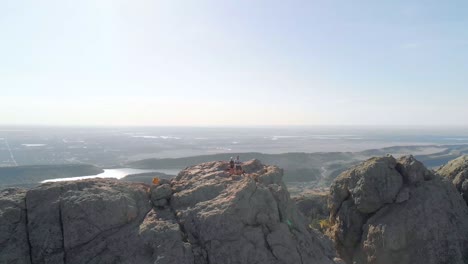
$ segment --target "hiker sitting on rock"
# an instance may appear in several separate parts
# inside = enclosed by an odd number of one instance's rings
[[[233,157],[231,157],[229,163],[229,173],[230,175],[234,174],[235,163]]]

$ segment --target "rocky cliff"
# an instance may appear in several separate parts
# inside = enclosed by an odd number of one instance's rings
[[[457,189],[462,195],[464,199],[468,205],[468,154],[460,157],[449,162],[437,170],[437,173],[443,177],[444,177],[453,183]]]
[[[100,179],[69,182],[48,183],[27,191],[16,189],[3,190],[0,194],[0,263],[152,263],[161,264],[178,263],[183,264],[234,263],[292,263],[334,263],[334,251],[326,239],[309,228],[290,198],[282,179],[282,170],[273,166],[265,166],[256,160],[243,165],[248,175],[231,177],[226,172],[227,164],[220,162],[205,163],[185,169],[173,181],[162,180],[160,185],[156,186]]]
[[[397,263],[401,264],[462,263],[468,263],[468,208],[462,198],[455,189],[453,185],[434,174],[411,156],[403,157],[397,160],[390,156],[378,158],[372,158],[341,174],[333,183],[330,190],[331,194],[329,202],[330,220],[333,225],[330,231],[340,256],[348,263],[377,263],[386,264]]]

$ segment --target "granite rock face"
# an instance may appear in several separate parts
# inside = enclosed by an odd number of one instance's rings
[[[31,258],[33,263],[146,263],[152,260],[152,256],[148,253],[151,248],[140,236],[140,226],[151,208],[148,196],[148,187],[141,184],[129,184],[111,180],[91,180],[44,184],[27,192],[26,199],[28,218],[28,229],[31,248]]]
[[[3,190],[0,193],[0,263],[29,264],[31,263],[30,254],[30,248],[28,244],[27,219],[25,200],[26,190],[12,188]]]
[[[451,161],[437,170],[437,173],[443,177],[451,181],[462,195],[464,199],[468,205],[468,155],[465,155]]]
[[[205,163],[185,169],[175,179],[151,186],[108,179],[95,179],[70,182],[47,183],[28,191],[13,189],[5,190],[0,193],[0,263],[143,263],[165,264],[178,263],[183,264],[234,263],[292,263],[335,263],[334,250],[326,238],[310,229],[290,198],[282,179],[282,170],[276,167],[264,165],[254,159],[244,164],[245,176],[230,176],[226,171],[228,165],[224,162]]]
[[[335,243],[338,253],[346,263],[377,263],[382,264],[399,263],[403,264],[452,263],[468,263],[468,208],[461,197],[453,186],[428,170],[418,161],[411,156],[406,156],[397,160],[390,156],[378,158],[373,158],[362,163],[341,174],[332,185],[329,206],[331,212],[330,220],[333,225],[329,231]]]
[[[333,263],[334,252],[332,248],[321,235],[308,228],[307,223],[297,209],[282,181],[282,170],[273,166],[265,166],[254,160],[244,164],[243,169],[248,173],[246,177],[228,177],[226,164],[219,162],[206,163],[186,169],[179,174],[173,182],[174,193],[171,200],[171,205],[186,233],[187,241],[191,243],[196,263],[283,263]]]

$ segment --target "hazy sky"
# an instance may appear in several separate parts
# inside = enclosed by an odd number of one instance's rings
[[[0,124],[119,125],[371,125],[468,125],[468,1],[412,0],[375,1],[325,0],[291,1],[277,0],[183,0],[74,0],[0,0]]]

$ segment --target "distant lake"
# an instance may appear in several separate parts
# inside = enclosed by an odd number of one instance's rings
[[[166,174],[171,175],[176,175],[181,171],[174,169],[168,169],[148,170],[142,169],[122,168],[118,168],[116,169],[104,169],[104,172],[100,174],[94,175],[83,176],[63,178],[50,179],[42,181],[41,183],[52,182],[70,181],[86,179],[97,178],[112,178],[121,179],[127,175],[145,173],[153,172],[157,172]]]

